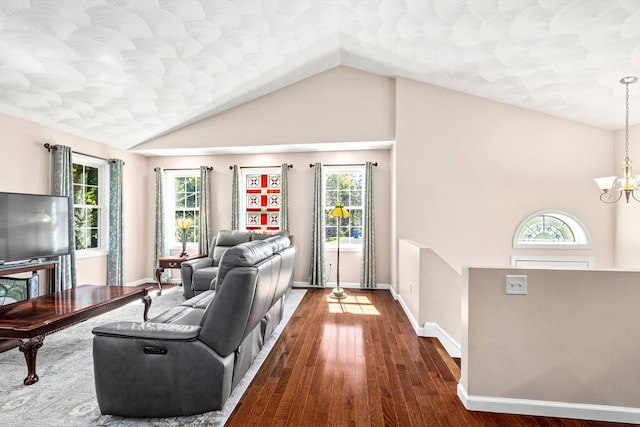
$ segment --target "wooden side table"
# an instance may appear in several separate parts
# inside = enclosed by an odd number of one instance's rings
[[[161,295],[162,291],[161,274],[166,269],[180,269],[182,263],[189,260],[205,257],[206,255],[199,254],[195,255],[189,255],[185,257],[175,256],[162,257],[158,258],[158,267],[155,274],[158,287],[158,291],[157,295]]]

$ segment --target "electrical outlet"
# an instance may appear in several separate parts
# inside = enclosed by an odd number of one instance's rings
[[[506,279],[505,283],[506,289],[506,294],[511,295],[527,295],[527,275],[506,275]]]
[[[409,282],[410,292],[411,294],[412,292],[412,282]]]

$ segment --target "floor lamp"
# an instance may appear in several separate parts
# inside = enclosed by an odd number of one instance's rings
[[[342,218],[347,218],[350,216],[348,211],[344,207],[344,203],[337,203],[334,209],[330,213],[330,217],[337,217],[337,259],[336,266],[337,287],[333,289],[329,296],[336,299],[342,299],[348,296],[347,295],[340,286],[340,277],[339,279],[340,271],[340,227]]]

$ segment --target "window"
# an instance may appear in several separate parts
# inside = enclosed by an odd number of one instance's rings
[[[341,167],[325,166],[323,170],[324,203],[325,215],[325,243],[329,246],[336,245],[339,233],[341,247],[360,246],[363,233],[364,173],[364,166]],[[347,218],[338,218],[329,216],[331,211],[337,203],[343,203],[345,208],[351,215]]]
[[[514,248],[531,247],[551,247],[555,248],[564,247],[576,248],[577,247],[590,247],[590,240],[586,229],[577,219],[566,213],[558,211],[543,211],[531,215],[521,222],[516,230],[513,243]]]
[[[169,244],[173,247],[182,245],[182,231],[177,227],[176,222],[179,218],[190,218],[194,221],[186,233],[187,246],[193,247],[198,243],[199,233],[199,204],[200,180],[199,171],[195,170],[181,170],[179,171],[167,171],[167,202],[168,210],[166,218],[170,218],[167,222],[167,236],[169,236]]]
[[[74,224],[75,248],[79,257],[101,254],[105,253],[107,249],[108,229],[108,189],[109,173],[107,161],[77,154],[72,154],[73,199],[74,207]]]
[[[240,208],[244,215],[241,215],[241,228],[253,231],[276,231],[280,230],[281,224],[281,198],[282,194],[281,179],[281,168],[258,169],[252,168],[242,169],[241,193],[242,195]]]

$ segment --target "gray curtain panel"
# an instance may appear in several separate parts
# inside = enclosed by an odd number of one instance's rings
[[[374,288],[378,285],[376,283],[375,248],[374,203],[373,166],[372,162],[365,162],[365,193],[363,219],[362,263],[361,274],[361,287],[366,288]]]
[[[211,168],[204,166],[200,166],[200,191],[199,200],[200,204],[199,211],[199,218],[200,222],[199,227],[199,236],[198,240],[199,244],[198,254],[208,254],[209,246],[211,238],[211,197],[210,193],[211,183]]]
[[[76,287],[75,243],[73,198],[72,158],[72,151],[70,147],[61,145],[54,145],[51,150],[51,189],[52,195],[69,196],[69,236],[70,254],[59,257],[56,272],[56,283],[52,284],[49,282],[47,292],[49,293]]]
[[[240,171],[238,165],[233,165],[233,171],[232,194],[232,209],[231,228],[234,230],[238,230],[240,227],[240,187]]]
[[[289,164],[283,163],[281,166],[281,229],[289,233],[288,208],[288,176]]]
[[[164,168],[160,167],[155,168],[156,176],[156,185],[155,189],[156,203],[155,228],[155,248],[154,253],[155,257],[154,266],[154,270],[158,267],[158,263],[157,259],[167,255],[167,248],[166,237],[164,229],[164,202],[166,191],[166,174]]]
[[[124,286],[124,244],[123,189],[123,170],[124,162],[119,159],[111,159],[109,162],[110,177],[109,194],[109,235],[107,265],[107,285],[112,286]]]
[[[325,260],[324,241],[324,216],[322,193],[323,195],[322,178],[322,163],[315,163],[314,169],[313,208],[312,228],[311,239],[311,254],[309,274],[309,286],[324,286],[324,264]]]

